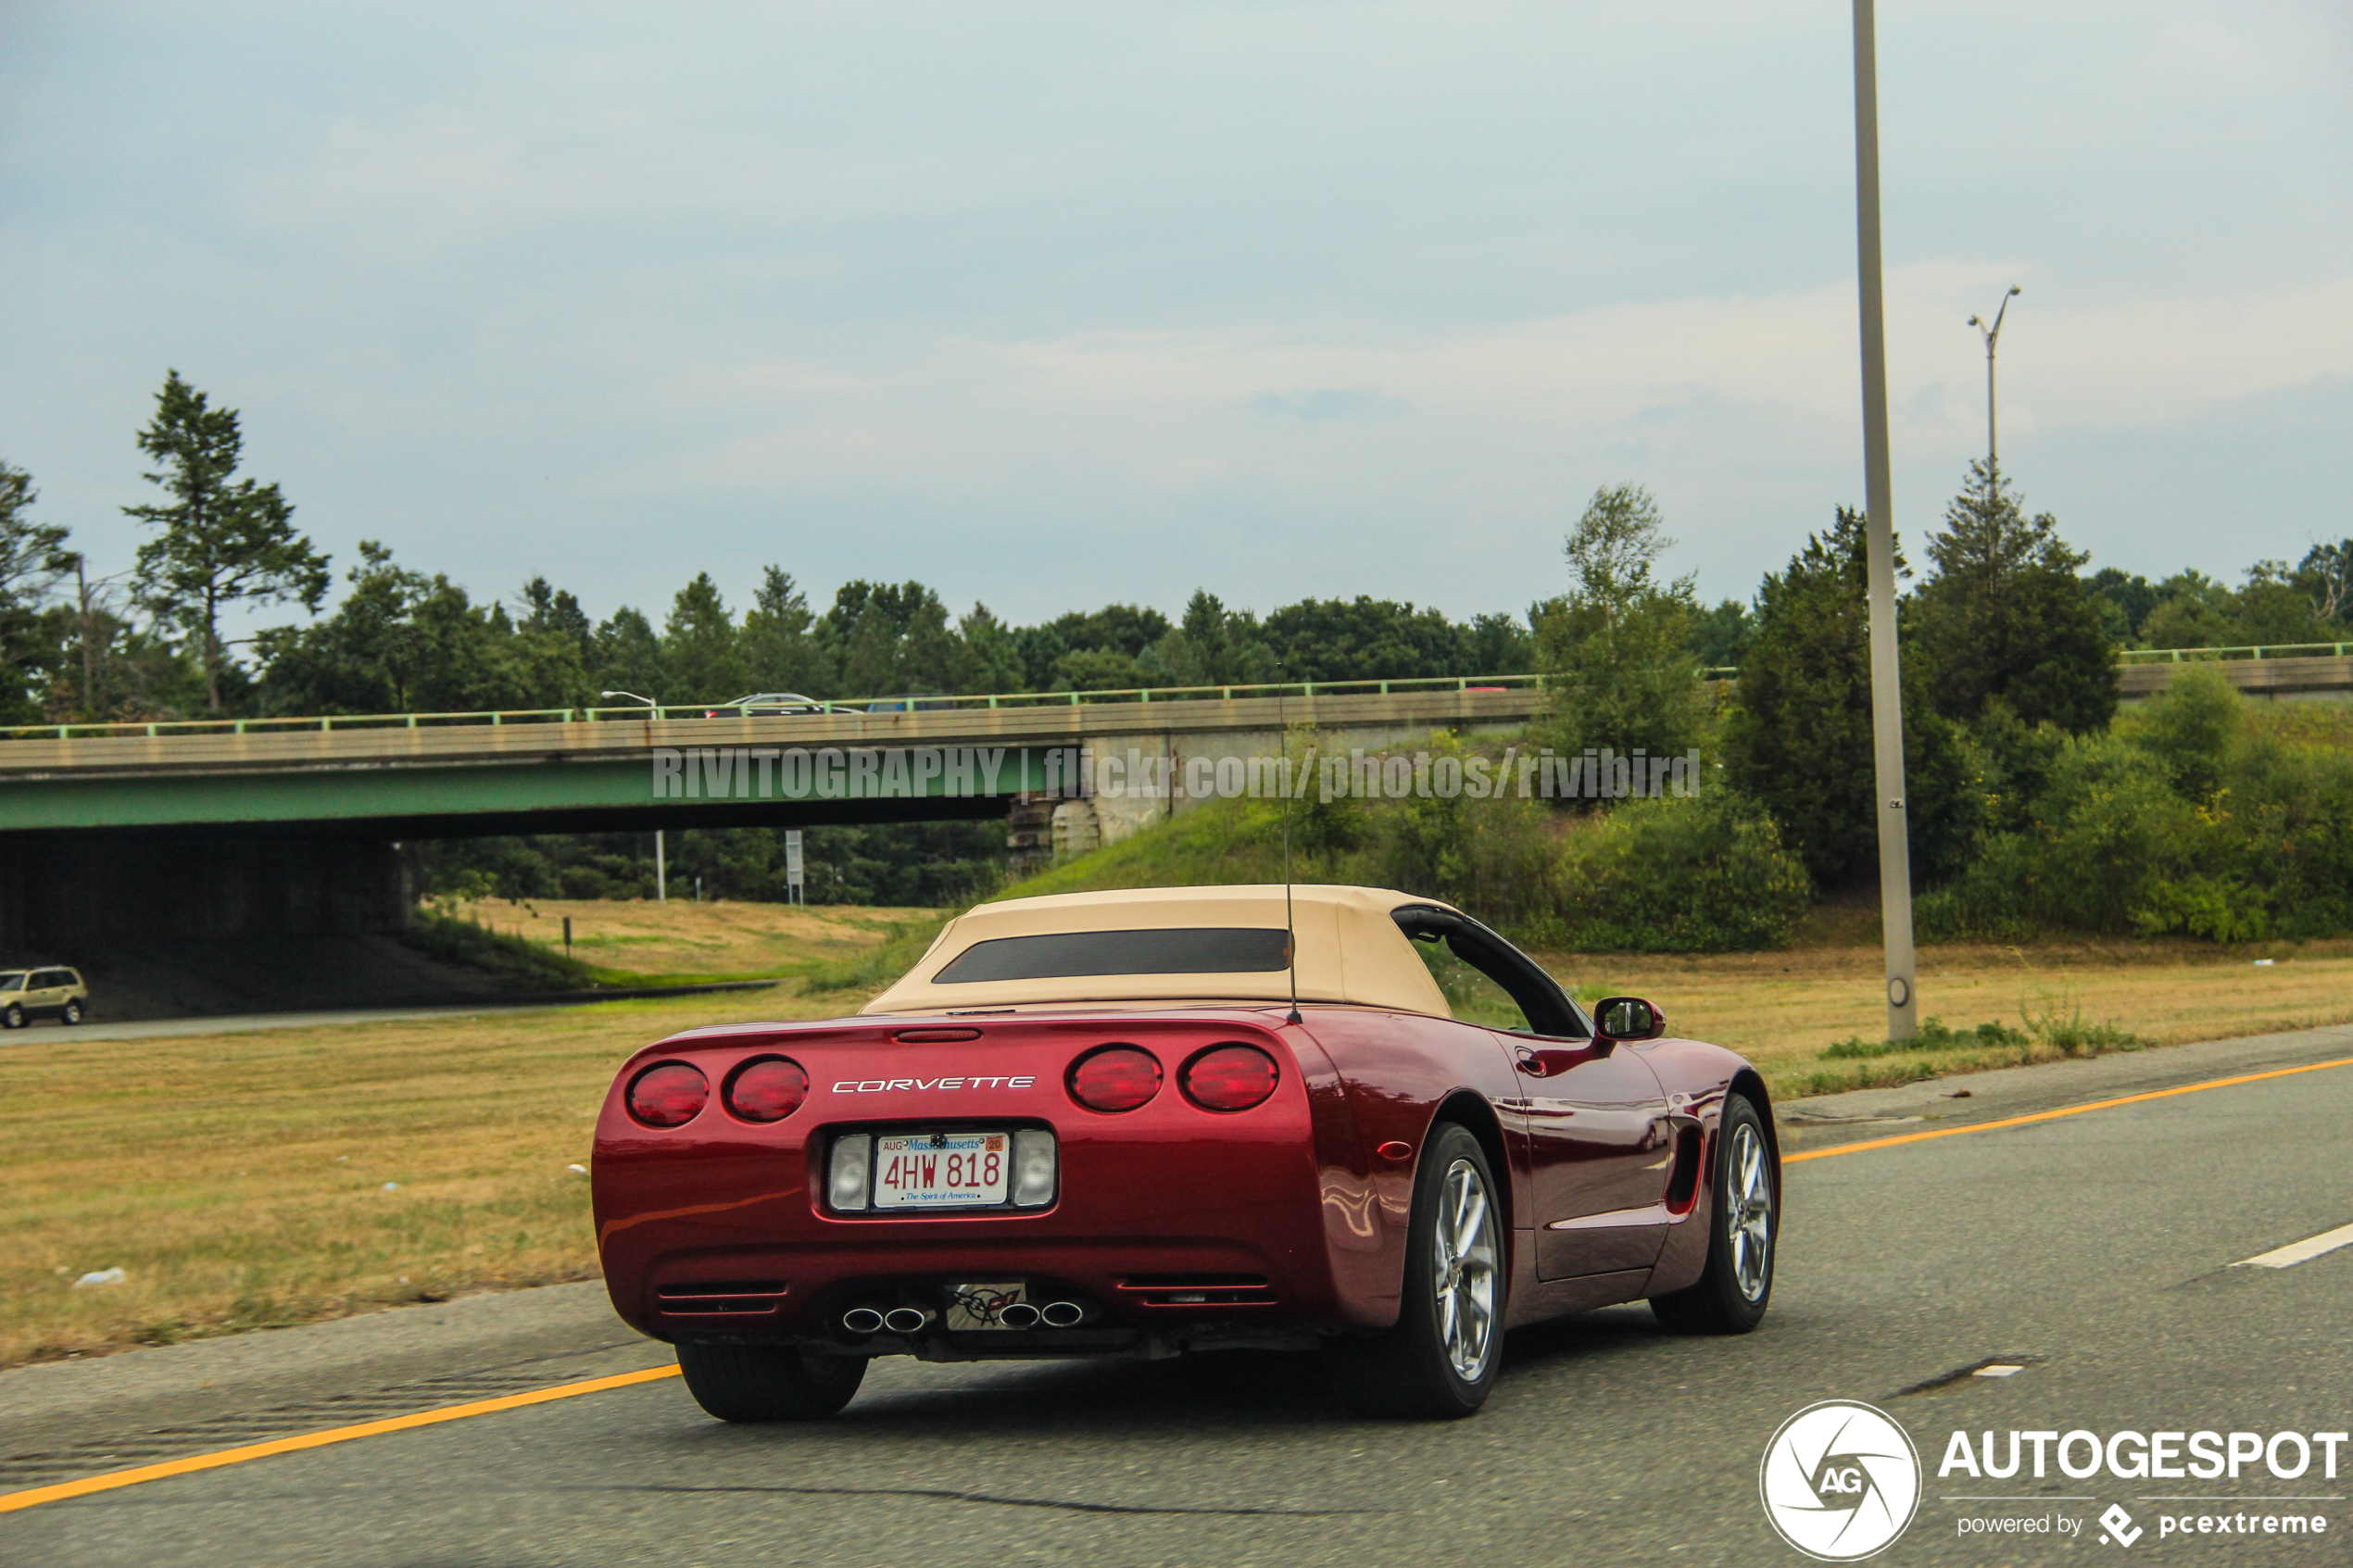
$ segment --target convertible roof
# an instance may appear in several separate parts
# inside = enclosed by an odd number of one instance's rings
[[[1176,1001],[1284,1001],[1291,996],[1290,970],[1282,968],[1213,972],[1105,973],[940,982],[940,972],[980,944],[1001,939],[1097,933],[1214,928],[1280,932],[1285,926],[1285,887],[1279,884],[1139,889],[1032,897],[983,904],[950,922],[910,972],[861,1010],[863,1014],[926,1013],[994,1008]],[[1290,888],[1299,1000],[1361,1004],[1451,1018],[1448,1002],[1390,911],[1403,906],[1448,907],[1393,890],[1327,884],[1296,884]]]

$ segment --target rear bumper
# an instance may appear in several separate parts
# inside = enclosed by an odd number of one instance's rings
[[[643,1138],[600,1143],[595,1170],[600,1258],[614,1310],[636,1329],[656,1337],[833,1339],[853,1349],[862,1337],[842,1332],[841,1314],[862,1303],[905,1303],[941,1311],[952,1285],[1022,1283],[1030,1300],[1064,1297],[1087,1304],[1088,1329],[1185,1336],[1214,1325],[1288,1324],[1329,1330],[1365,1325],[1394,1306],[1342,1301],[1327,1248],[1318,1172],[1305,1135],[1139,1142],[1091,1137],[1079,1126],[1060,1128],[1060,1192],[1051,1207],[1023,1214],[848,1216],[827,1212],[802,1149],[707,1145],[648,1149]],[[829,1129],[811,1128],[809,1141],[822,1160]],[[981,1344],[1010,1343],[991,1330]]]

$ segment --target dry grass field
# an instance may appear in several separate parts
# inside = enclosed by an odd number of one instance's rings
[[[0,1068],[0,1364],[329,1317],[453,1294],[585,1277],[595,1269],[584,1176],[594,1112],[616,1063],[635,1047],[683,1026],[743,1019],[823,1016],[853,1009],[868,992],[809,993],[798,981],[758,994],[610,1003],[567,1010],[112,1042],[45,1026],[8,1037]],[[2062,1053],[2077,1018],[2160,1044],[2353,1020],[2353,944],[2288,953],[2259,969],[2247,952],[2158,946],[1929,949],[1921,960],[1922,1010],[1958,1028],[1996,1020],[2033,1041],[2007,1051],[1824,1059],[1834,1041],[1880,1034],[1878,953],[1865,946],[1692,960],[1547,954],[1554,970],[1591,996],[1599,988],[1651,997],[1676,1031],[1742,1048],[1768,1071],[1780,1096]],[[573,914],[575,947],[605,943],[595,963],[635,973],[792,973],[874,950],[901,911],[782,909],[753,904],[483,905],[484,922],[560,939],[562,914]],[[123,1283],[75,1289],[75,1277],[117,1267]]]
[[[572,956],[612,975],[733,979],[801,974],[817,965],[859,956],[881,945],[897,922],[928,918],[927,910],[829,906],[802,907],[737,902],[485,899],[440,904],[441,912],[562,951],[565,919],[573,925]]]
[[[0,1067],[0,1364],[335,1316],[464,1291],[579,1279],[594,1268],[585,1177],[595,1112],[616,1064],[633,1048],[679,1028],[729,1020],[834,1011],[840,997],[804,1002],[779,992],[611,1003],[562,1010],[109,1042],[46,1027],[10,1035]],[[81,1274],[121,1267],[124,1283],[75,1289]]]

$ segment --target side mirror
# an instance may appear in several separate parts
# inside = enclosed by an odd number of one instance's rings
[[[1659,1010],[1647,1000],[1631,997],[1611,997],[1599,1001],[1594,1010],[1596,1031],[1600,1037],[1616,1042],[1644,1041],[1659,1037],[1664,1033],[1664,1018]]]

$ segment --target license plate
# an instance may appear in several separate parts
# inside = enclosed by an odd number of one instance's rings
[[[1003,1205],[1008,1198],[1011,1135],[992,1132],[877,1135],[874,1159],[874,1202],[876,1209],[938,1209]]]

